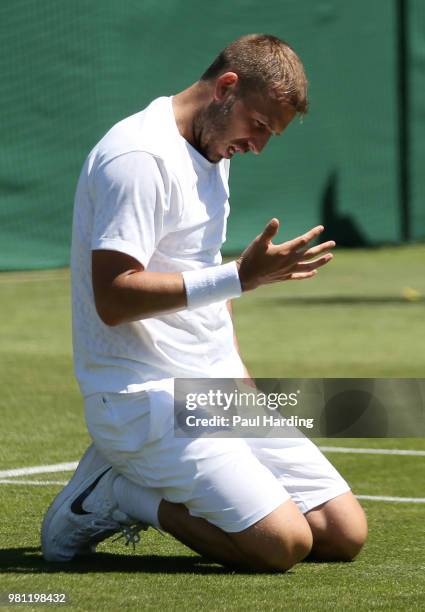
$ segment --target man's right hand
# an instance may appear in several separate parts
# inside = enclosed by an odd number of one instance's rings
[[[330,261],[334,255],[330,253],[322,254],[335,246],[335,241],[329,241],[310,248],[308,246],[311,241],[321,234],[324,229],[321,225],[314,227],[301,236],[280,244],[273,244],[272,240],[277,234],[279,227],[279,221],[274,217],[264,229],[242,253],[237,262],[242,290],[246,291],[254,289],[261,285],[288,280],[300,280],[312,277],[317,273],[317,269]]]

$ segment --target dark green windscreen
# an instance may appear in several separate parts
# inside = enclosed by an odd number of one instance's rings
[[[409,76],[410,108],[409,139],[411,144],[410,155],[411,163],[409,164],[411,193],[411,232],[413,239],[420,240],[425,239],[425,2],[421,0],[411,0],[411,8],[408,25],[410,34],[409,39],[410,65]]]
[[[0,70],[2,81],[0,139],[0,269],[42,268],[68,265],[73,196],[80,168],[90,149],[116,121],[145,107],[154,97],[176,93],[196,80],[223,46],[244,32],[269,32],[286,39],[303,58],[310,83],[311,111],[301,124],[297,120],[280,139],[274,137],[262,155],[234,159],[231,172],[231,214],[225,253],[240,251],[273,215],[282,219],[281,238],[292,236],[319,222],[325,222],[329,235],[345,246],[402,241],[400,226],[398,76],[398,33],[395,2],[384,0],[345,2],[338,0],[240,0],[207,2],[159,0],[15,0],[0,3]],[[411,214],[414,239],[425,238],[423,164],[425,153],[424,47],[425,9],[421,0],[411,1],[411,82],[412,186]]]

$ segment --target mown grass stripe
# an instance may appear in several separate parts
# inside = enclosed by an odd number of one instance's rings
[[[361,495],[360,495],[356,495],[357,498],[361,500],[378,501],[390,502],[405,503],[425,503],[425,498],[400,497],[386,496]]]
[[[425,450],[413,450],[391,449],[362,448],[337,447],[327,446],[319,446],[320,450],[324,452],[339,453],[369,454],[389,455],[412,456],[425,456]]]
[[[46,481],[32,480],[10,479],[0,479],[0,484],[27,485],[36,485],[40,486],[51,485],[66,485],[68,481],[56,481],[50,480]]]
[[[0,478],[6,478],[18,476],[25,476],[35,474],[39,474],[50,473],[75,470],[79,462],[68,462],[66,463],[54,464],[48,465],[34,466],[12,469],[0,471]]]

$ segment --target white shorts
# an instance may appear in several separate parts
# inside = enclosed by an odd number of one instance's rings
[[[85,412],[88,429],[97,448],[117,471],[136,484],[157,489],[166,501],[185,504],[192,516],[201,517],[227,532],[238,532],[244,530],[269,514],[290,497],[304,513],[350,489],[347,483],[313,443],[306,438],[245,438],[204,438],[188,439],[176,437],[174,431],[173,379],[144,384],[142,390],[125,394],[99,393],[85,399]]]

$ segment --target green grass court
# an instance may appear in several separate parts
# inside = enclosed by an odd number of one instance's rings
[[[199,557],[170,537],[148,530],[134,554],[119,543],[104,542],[95,558],[66,565],[47,565],[42,561],[39,548],[39,527],[42,515],[60,485],[44,483],[67,480],[69,471],[16,476],[10,479],[0,475],[1,520],[0,527],[0,592],[67,592],[72,610],[259,610],[371,610],[419,610],[425,607],[424,503],[407,502],[363,501],[370,524],[369,542],[355,563],[303,563],[284,575],[234,573]],[[360,251],[336,251],[335,261],[312,280],[264,288],[247,295],[233,305],[241,349],[251,374],[260,377],[425,377],[425,245]],[[2,417],[0,456],[0,471],[77,461],[88,443],[82,416],[82,405],[72,372],[68,270],[0,274],[0,294],[3,316],[0,322],[1,386],[0,412]],[[396,439],[320,440],[320,444],[331,446],[420,451],[415,455],[327,453],[359,495],[425,498],[425,439]],[[23,609],[41,609],[27,605]]]

